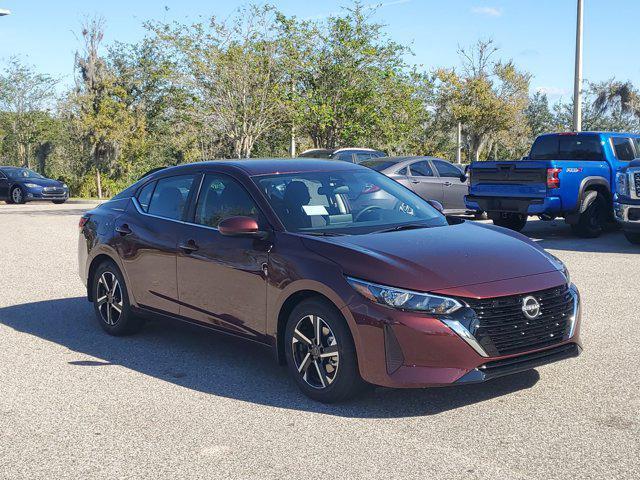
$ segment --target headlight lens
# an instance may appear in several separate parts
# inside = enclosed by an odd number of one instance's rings
[[[25,187],[30,188],[39,188],[42,186],[32,183],[24,183]]]
[[[68,189],[68,186],[65,182],[62,187],[65,189]]]
[[[622,195],[629,196],[629,185],[627,173],[619,172],[616,175],[616,189],[617,193]]]
[[[451,314],[464,306],[455,299],[430,294],[415,292],[397,288],[380,285],[349,277],[346,279],[353,288],[365,297],[374,302],[397,309],[435,314]]]

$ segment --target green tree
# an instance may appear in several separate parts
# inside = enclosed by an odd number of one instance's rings
[[[494,60],[497,49],[491,40],[481,41],[469,49],[463,49],[459,51],[463,66],[460,74],[453,69],[440,69],[436,71],[436,108],[441,118],[447,118],[450,129],[461,121],[471,160],[479,160],[482,153],[494,142],[516,125],[522,122],[522,113],[528,103],[528,94],[530,75],[519,71],[512,61],[503,62]],[[524,134],[519,130],[518,135]]]
[[[16,57],[12,57],[9,61],[5,73],[0,75],[0,140],[3,146],[4,154],[9,157],[10,164],[16,162],[31,169],[32,163],[38,154],[43,155],[42,145],[48,141],[48,135],[52,125],[52,119],[50,111],[54,104],[55,88],[57,81],[48,75],[35,72],[33,68]]]

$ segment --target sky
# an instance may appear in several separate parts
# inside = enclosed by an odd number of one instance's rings
[[[364,0],[378,6],[374,19],[386,25],[386,32],[391,39],[411,47],[414,53],[406,59],[429,70],[438,67],[459,67],[458,48],[471,45],[479,39],[492,38],[500,49],[500,58],[513,59],[518,67],[532,73],[531,89],[545,91],[551,100],[568,99],[572,96],[575,42],[576,0]],[[146,34],[142,23],[147,20],[190,22],[198,21],[213,15],[224,18],[232,14],[236,8],[250,2],[238,0],[128,0],[60,0],[54,1],[0,0],[0,9],[11,9],[11,15],[0,17],[0,63],[15,55],[22,57],[39,71],[60,78],[63,84],[72,84],[73,60],[74,52],[80,47],[77,34],[85,17],[100,15],[106,19],[105,44],[112,41],[135,42]],[[640,62],[637,50],[640,0],[584,0],[584,78],[590,81],[601,81],[614,77],[640,84]],[[339,14],[351,1],[329,0],[271,0],[272,4],[288,15],[306,19],[321,19],[333,14]]]

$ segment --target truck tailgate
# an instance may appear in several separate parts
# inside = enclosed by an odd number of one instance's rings
[[[505,161],[503,162],[476,162],[471,165],[471,180],[469,194],[475,196],[544,198],[547,193],[547,162],[541,161]]]

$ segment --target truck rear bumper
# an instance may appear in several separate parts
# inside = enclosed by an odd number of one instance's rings
[[[469,195],[465,197],[466,207],[471,210],[487,212],[499,212],[516,213],[528,215],[553,214],[559,214],[562,210],[561,199],[555,196],[540,198],[502,197],[490,197]]]

